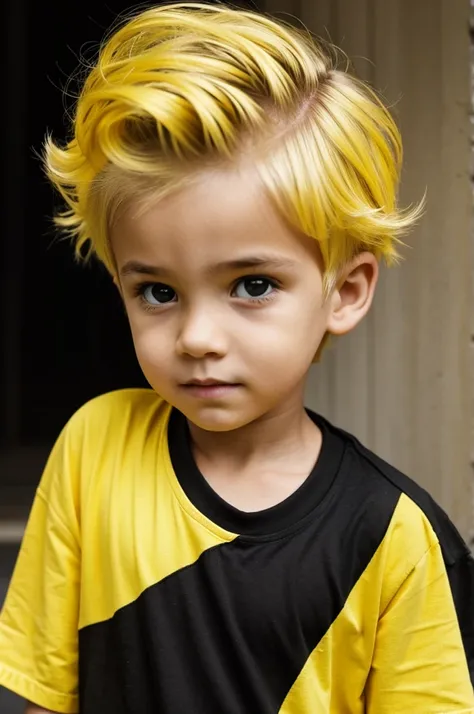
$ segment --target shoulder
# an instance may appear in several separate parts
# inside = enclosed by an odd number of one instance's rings
[[[90,400],[83,405],[70,417],[53,446],[44,469],[38,491],[48,497],[57,490],[59,500],[64,490],[72,490],[76,507],[81,499],[82,487],[92,481],[96,482],[101,472],[108,469],[111,463],[120,455],[140,452],[151,430],[160,431],[165,424],[170,408],[168,404],[151,389],[123,389],[101,395]]]
[[[141,388],[125,388],[105,393],[91,399],[79,408],[72,417],[71,422],[79,421],[79,420],[98,417],[107,417],[112,418],[118,415],[129,415],[135,412],[155,408],[159,405],[165,404],[164,400],[151,389]]]
[[[122,433],[146,429],[150,419],[160,420],[164,418],[168,407],[167,403],[151,389],[134,388],[113,391],[98,396],[90,400],[80,407],[72,416],[66,425],[65,430],[68,436],[85,435],[89,437],[99,436],[106,432],[110,435],[117,431]]]
[[[89,481],[93,472],[96,476],[100,470],[107,469],[111,462],[121,455],[141,452],[151,432],[157,433],[162,431],[166,423],[171,407],[151,389],[123,389],[99,395],[85,403],[73,414],[63,429],[50,455],[50,462],[55,462],[57,466],[55,470],[60,470],[71,475],[75,472],[80,480]]]
[[[350,479],[354,478],[364,484],[364,488],[376,494],[376,498],[393,504],[393,512],[390,522],[390,530],[399,551],[409,553],[414,557],[419,550],[420,556],[435,543],[439,543],[446,566],[450,566],[464,557],[470,552],[465,542],[447,514],[429,493],[413,479],[400,471],[366,447],[354,436],[326,422],[327,426],[345,441],[346,460],[350,463]],[[371,516],[377,518],[375,508]]]

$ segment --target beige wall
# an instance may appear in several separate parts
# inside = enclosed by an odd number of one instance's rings
[[[383,272],[373,313],[355,333],[339,341],[312,372],[306,402],[360,437],[369,446],[425,486],[449,513],[466,538],[472,529],[473,378],[470,355],[474,308],[471,281],[473,261],[470,236],[469,130],[469,0],[267,0],[266,11],[277,14],[290,13],[300,18],[314,32],[330,38],[353,58],[358,72],[382,90],[394,107],[404,138],[406,156],[401,195],[403,203],[419,200],[426,186],[428,193],[427,214],[411,237],[403,266]]]

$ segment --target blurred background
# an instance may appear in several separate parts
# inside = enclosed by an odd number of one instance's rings
[[[474,336],[472,197],[471,100],[474,71],[473,33],[474,11],[467,0],[265,0],[235,3],[287,18],[338,44],[350,56],[359,75],[373,83],[388,99],[401,127],[405,145],[405,165],[401,193],[402,203],[416,202],[427,189],[427,212],[404,251],[406,260],[399,268],[383,271],[373,313],[355,333],[334,344],[313,371],[308,385],[307,404],[354,433],[382,456],[426,487],[450,515],[465,538],[472,544],[474,520],[473,498],[474,412],[473,390]],[[95,263],[86,268],[75,264],[69,243],[55,240],[50,217],[58,203],[44,177],[37,157],[46,131],[62,141],[70,128],[65,111],[72,103],[62,93],[82,54],[90,58],[117,15],[133,8],[123,0],[84,0],[66,3],[6,0],[3,15],[2,65],[4,69],[2,233],[0,256],[0,606],[3,599],[34,494],[48,452],[66,421],[81,404],[99,394],[116,388],[146,385],[136,362],[123,308],[107,273]],[[21,702],[0,688],[0,713],[15,714],[23,709]]]

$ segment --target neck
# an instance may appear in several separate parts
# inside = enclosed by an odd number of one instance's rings
[[[301,454],[310,444],[314,444],[315,433],[319,431],[306,413],[302,399],[265,415],[241,428],[226,432],[211,432],[203,430],[191,423],[189,425],[195,454],[207,463],[218,462],[223,463],[235,470],[243,470],[257,461],[261,464],[291,458],[292,454]]]

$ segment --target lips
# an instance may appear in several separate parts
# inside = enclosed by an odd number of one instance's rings
[[[184,386],[195,386],[199,387],[214,386],[233,386],[235,383],[228,382],[220,380],[212,379],[198,380],[200,379],[195,379],[189,381],[184,384]]]
[[[206,379],[204,380],[191,380],[183,384],[182,387],[187,393],[195,398],[202,399],[223,399],[228,397],[237,391],[241,386],[241,384],[225,382],[221,380],[211,379]]]

